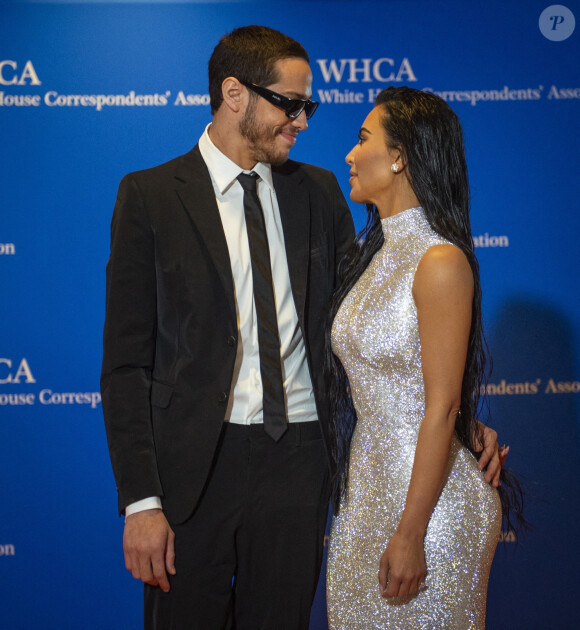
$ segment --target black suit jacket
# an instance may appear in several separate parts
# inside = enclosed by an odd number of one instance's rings
[[[194,509],[206,480],[224,419],[232,379],[238,336],[233,281],[226,241],[209,173],[197,146],[190,153],[155,168],[126,175],[121,182],[111,225],[111,254],[107,266],[107,297],[101,389],[110,455],[117,484],[120,511],[133,502],[149,496],[160,496],[169,522],[182,523]],[[337,263],[353,240],[354,232],[351,215],[334,176],[329,171],[290,161],[272,172],[281,215],[293,295],[304,338],[324,439],[329,443],[328,411],[322,381],[325,325],[329,300],[335,287]]]

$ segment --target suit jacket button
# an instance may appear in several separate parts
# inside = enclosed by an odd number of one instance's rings
[[[236,340],[234,336],[233,335],[228,338],[227,342],[229,346],[234,347],[236,344]]]
[[[225,402],[228,398],[228,393],[226,392],[221,392],[218,397],[218,402],[221,403]]]

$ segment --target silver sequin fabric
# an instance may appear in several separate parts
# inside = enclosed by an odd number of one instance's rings
[[[501,508],[497,491],[485,482],[474,457],[454,437],[449,458],[447,478],[429,522],[424,544],[427,567],[426,588],[413,598],[388,600],[381,597],[377,577],[380,558],[397,527],[404,507],[411,475],[419,429],[425,412],[424,386],[417,314],[412,294],[415,272],[422,257],[431,246],[449,243],[432,230],[421,208],[412,208],[382,220],[385,242],[341,305],[332,327],[332,347],[346,370],[358,419],[351,446],[348,485],[337,516],[332,522],[327,569],[327,595],[329,626],[331,630],[353,630],[484,629],[486,596],[489,573],[501,526]]]

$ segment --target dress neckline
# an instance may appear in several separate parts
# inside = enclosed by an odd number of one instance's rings
[[[386,240],[395,235],[400,235],[413,232],[420,226],[424,226],[427,220],[423,208],[420,206],[407,209],[385,218],[381,219],[382,230]]]

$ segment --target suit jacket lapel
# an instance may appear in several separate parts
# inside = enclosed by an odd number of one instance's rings
[[[177,193],[187,213],[200,233],[207,247],[208,253],[216,268],[222,285],[226,295],[231,317],[236,320],[236,310],[234,298],[234,290],[229,253],[221,219],[209,173],[197,145],[192,151],[184,156],[175,172]]]
[[[292,291],[300,323],[304,325],[304,314],[306,297],[310,244],[310,211],[309,196],[307,188],[301,184],[303,176],[293,163],[288,163],[282,167],[273,170],[273,180],[281,216]]]

